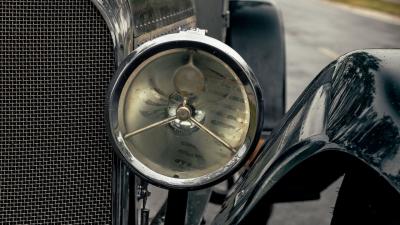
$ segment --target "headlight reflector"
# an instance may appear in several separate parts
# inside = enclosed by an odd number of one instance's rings
[[[136,172],[158,185],[171,188],[198,188],[221,179],[238,167],[254,144],[262,123],[260,98],[257,84],[247,66],[237,53],[224,44],[214,39],[189,32],[182,32],[156,39],[142,46],[129,56],[120,68],[111,84],[108,113],[111,135],[117,151]]]

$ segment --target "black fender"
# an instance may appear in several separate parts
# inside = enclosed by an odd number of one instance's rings
[[[264,129],[270,130],[276,126],[285,113],[285,79],[286,75],[285,64],[285,52],[284,31],[282,18],[278,7],[273,1],[267,0],[230,0],[229,4],[230,18],[230,23],[227,33],[227,43],[243,57],[253,70],[262,88],[265,112]]]
[[[328,154],[327,167],[334,168],[342,168],[346,157],[356,161],[367,167],[383,180],[398,196],[400,192],[400,49],[392,50],[363,50],[351,52],[341,57],[326,67],[305,90],[285,116],[279,127],[273,135],[271,140],[243,174],[232,193],[224,203],[222,209],[212,224],[240,224],[273,189],[286,176],[304,163],[323,154]],[[323,167],[314,169],[311,173],[324,176],[325,172]],[[345,157],[331,157],[336,154]]]

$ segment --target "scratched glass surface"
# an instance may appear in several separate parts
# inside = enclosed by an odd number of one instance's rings
[[[208,174],[222,167],[232,159],[238,149],[244,142],[249,126],[250,114],[249,104],[245,90],[239,79],[232,69],[213,55],[199,50],[181,49],[174,49],[151,57],[133,72],[123,89],[119,104],[119,126],[129,150],[137,159],[155,172],[171,177],[187,179],[194,178]]]

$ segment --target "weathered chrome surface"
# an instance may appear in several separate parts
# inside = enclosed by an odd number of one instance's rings
[[[236,224],[244,218],[276,183],[295,166],[314,155],[324,151],[338,151],[346,153],[365,162],[384,177],[400,193],[400,75],[400,50],[365,50],[352,52],[340,58],[324,69],[320,74],[310,85],[296,102],[283,121],[278,131],[274,134],[272,139],[242,178],[241,182],[237,185],[233,193],[224,204],[222,210],[212,224]],[[341,162],[337,162],[339,166]]]
[[[110,88],[110,92],[108,117],[116,149],[135,171],[159,185],[171,188],[199,188],[221,179],[244,161],[249,152],[255,144],[253,140],[258,137],[262,120],[261,114],[262,110],[258,86],[251,72],[239,55],[223,43],[216,40],[190,31],[163,37],[147,43],[136,50],[124,63],[115,77]],[[156,135],[152,134],[134,142],[134,146],[150,144],[154,146],[131,151],[133,144],[124,140],[124,135],[129,136],[143,130],[144,124],[151,124],[155,117],[160,122],[165,115],[165,107],[162,108],[162,114],[148,116],[137,110],[143,108],[149,101],[142,101],[152,95],[134,96],[144,90],[141,85],[130,86],[134,79],[143,80],[146,85],[149,79],[155,81],[153,76],[140,76],[134,71],[142,71],[141,68],[151,71],[152,67],[144,67],[153,61],[158,62],[160,53],[164,56],[160,62],[169,61],[175,58],[175,54],[186,59],[188,53],[185,49],[194,47],[199,50],[195,53],[196,65],[204,71],[211,65],[218,66],[215,68],[222,68],[224,74],[219,74],[211,70],[204,75],[207,79],[207,86],[210,90],[205,92],[192,105],[194,109],[204,107],[203,112],[210,119],[203,124],[193,115],[186,123],[192,123],[196,126],[200,126],[201,130],[209,130],[208,126],[220,133],[206,132],[211,136],[228,147],[233,151],[232,145],[236,147],[234,154],[228,151],[229,160],[215,164],[215,169],[206,167],[204,171],[199,169],[177,172],[167,164],[171,159],[159,155],[167,152],[171,153],[180,148],[174,148],[176,141],[183,140],[188,137],[184,136],[180,139],[174,134],[170,135],[169,143],[175,150],[166,151],[156,146],[171,147],[163,142],[159,143],[152,141]],[[248,113],[247,117],[242,119],[247,121],[244,128],[239,127],[233,132],[225,128],[213,125],[213,118],[220,115],[207,114],[214,109],[223,110],[222,106],[233,103],[234,109],[240,113]],[[214,99],[209,92],[215,89],[210,87],[220,83],[215,77],[222,76],[222,87],[228,80],[233,88],[226,97]],[[174,89],[166,82],[162,82],[163,86],[151,91],[159,96],[168,93],[167,97],[174,93]],[[207,155],[213,156],[214,147],[210,148],[214,142],[201,142],[201,146],[209,146],[201,148],[201,151],[207,151]],[[162,127],[161,134],[171,134],[170,127]],[[229,145],[220,138],[221,132],[231,134],[223,138],[230,141]],[[166,106],[160,102],[162,98],[156,101],[151,100],[151,105]],[[175,82],[169,73],[159,77]],[[247,99],[241,100],[235,96],[239,92]],[[130,99],[139,107],[134,107],[130,104],[125,103]],[[160,70],[167,73],[171,68],[167,67]],[[143,121],[135,121],[142,117],[147,119]],[[128,95],[122,94],[132,92],[134,95]],[[225,75],[233,72],[235,76]],[[129,126],[128,133],[123,130]],[[143,154],[148,154],[145,158],[141,158]],[[193,174],[198,172],[202,174],[194,176]],[[131,113],[124,113],[126,108]],[[124,121],[131,121],[127,126]],[[239,128],[246,132],[236,130]],[[210,86],[211,79],[214,83]],[[232,86],[233,83],[241,84]],[[207,52],[213,52],[213,56]],[[164,170],[155,169],[160,167]],[[220,120],[226,118],[221,116]],[[171,125],[177,121],[173,120]],[[245,109],[241,105],[246,105]],[[132,129],[134,133],[129,133]],[[140,150],[140,154],[136,151]]]
[[[116,55],[118,64],[132,51],[138,46],[149,40],[168,33],[173,33],[183,29],[194,28],[196,24],[196,19],[194,13],[194,8],[191,0],[102,0],[91,0],[99,9],[107,23],[114,41]]]

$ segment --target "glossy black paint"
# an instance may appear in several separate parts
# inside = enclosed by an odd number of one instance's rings
[[[262,88],[263,96],[265,100],[264,105],[265,112],[264,127],[265,130],[271,130],[276,127],[285,114],[285,82],[286,78],[285,63],[285,49],[283,21],[278,7],[273,1],[267,0],[229,0],[230,24],[227,35],[227,43],[243,57],[253,70]]]
[[[209,36],[219,40],[225,43],[227,30],[229,26],[229,20],[230,16],[229,7],[229,0],[194,0],[197,25],[198,28],[207,30],[207,36]]]
[[[400,50],[363,50],[349,53],[327,66],[309,86],[286,115],[280,127],[252,165],[243,175],[233,192],[224,204],[222,209],[213,224],[238,224],[245,218],[279,181],[283,179],[294,167],[325,152],[337,153],[357,160],[367,165],[387,181],[388,186],[400,193],[400,92]],[[332,157],[332,165],[341,168],[343,162],[336,157]],[[318,172],[324,175],[324,170]]]
[[[353,161],[351,165],[352,169],[346,172],[339,190],[334,209],[331,225],[353,224],[374,225],[391,225],[400,224],[399,209],[400,196],[396,190],[389,185],[387,185],[387,181],[381,177],[379,173],[377,173],[366,165]]]
[[[187,209],[188,195],[188,191],[182,190],[170,190],[168,194],[167,206],[164,225],[185,225],[186,213]]]

